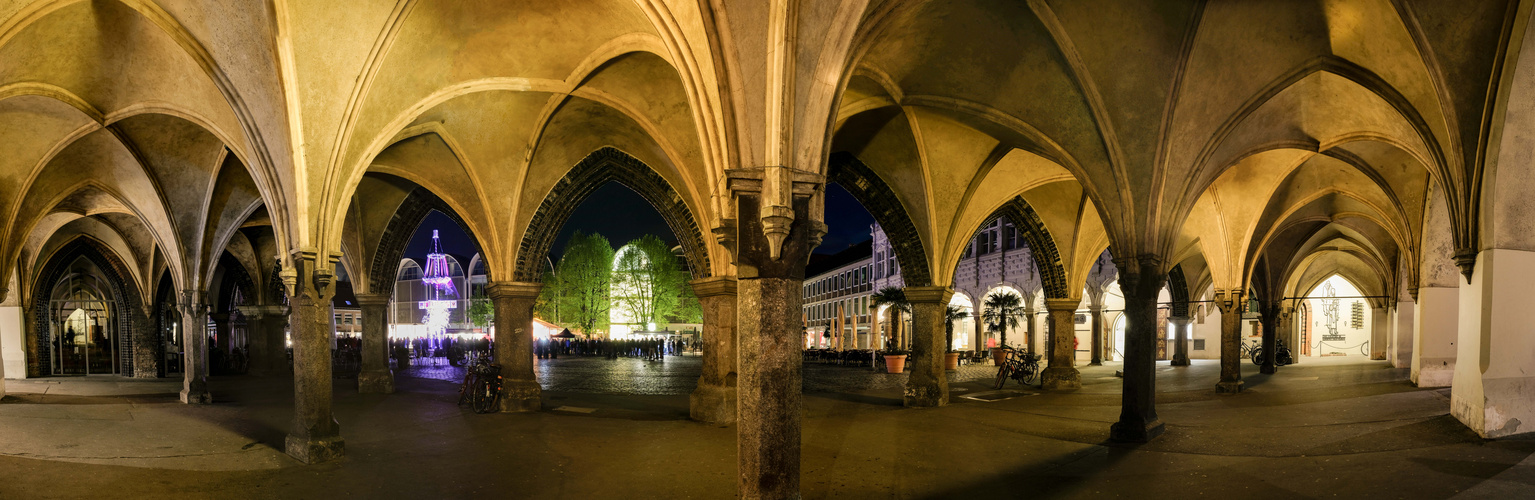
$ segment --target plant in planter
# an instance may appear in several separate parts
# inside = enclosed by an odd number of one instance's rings
[[[904,372],[905,362],[910,353],[909,351],[897,348],[892,348],[884,351],[884,357],[887,370],[887,373],[898,374]]]
[[[970,317],[969,311],[964,308],[952,305],[948,305],[945,310],[946,353],[945,362],[945,370],[957,370],[959,353],[953,347],[953,337],[954,323]]]
[[[1010,291],[1002,291],[988,295],[984,302],[985,309],[982,315],[982,319],[988,331],[998,332],[1000,337],[1000,345],[1007,346],[1007,341],[1006,335],[1009,328],[1016,329],[1019,325],[1019,317],[1023,312],[1023,299],[1017,294]],[[1005,361],[1006,351],[1000,348],[993,348],[992,353],[995,364],[999,366]]]
[[[887,287],[881,289],[870,297],[870,307],[877,313],[878,308],[882,306],[888,306],[890,310],[890,318],[892,345],[896,348],[904,348],[901,332],[901,313],[910,311],[910,305],[905,296],[903,288]]]

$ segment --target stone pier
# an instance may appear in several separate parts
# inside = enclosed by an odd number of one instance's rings
[[[732,275],[700,279],[692,282],[693,289],[700,302],[703,315],[703,370],[696,389],[690,394],[690,417],[697,421],[719,424],[736,422],[737,391],[737,333],[736,329],[737,313],[737,281]]]
[[[285,285],[290,287],[291,323],[294,357],[294,417],[292,429],[286,439],[286,453],[303,463],[312,464],[332,461],[345,455],[345,448],[339,425],[333,415],[333,403],[331,339],[334,334],[332,298],[335,292],[333,270],[339,255],[329,256],[326,267],[321,267],[316,255],[309,252],[298,252],[295,257],[296,275],[285,276]]]
[[[357,381],[357,386],[359,393],[389,394],[395,391],[394,376],[389,365],[389,348],[387,336],[388,328],[388,313],[389,295],[356,295],[361,311],[362,330],[361,365]]]
[[[495,309],[495,360],[501,367],[503,389],[499,404],[501,412],[536,412],[542,410],[542,390],[534,372],[533,340],[531,334],[534,306],[542,284],[519,282],[493,282],[485,289]]]
[[[903,400],[906,407],[935,407],[947,405],[949,397],[948,381],[944,368],[944,358],[946,353],[944,320],[945,310],[954,291],[947,287],[929,287],[909,286],[904,289],[906,297],[912,308],[912,345],[910,359],[911,374],[908,379]]]

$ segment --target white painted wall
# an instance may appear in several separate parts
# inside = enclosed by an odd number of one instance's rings
[[[0,306],[0,363],[3,363],[3,378],[19,379],[26,378],[26,363],[22,307],[17,306]]]
[[[1450,387],[1453,378],[1457,352],[1455,345],[1459,329],[1460,289],[1456,287],[1420,287],[1415,314],[1413,351],[1411,367],[1411,380],[1420,387]]]

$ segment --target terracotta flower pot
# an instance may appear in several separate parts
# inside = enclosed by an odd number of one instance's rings
[[[898,374],[903,372],[907,355],[886,355],[885,360],[887,368],[887,372],[893,374]]]
[[[994,366],[1001,366],[1007,360],[1008,354],[1006,351],[1000,348],[991,348],[990,350],[993,358]]]
[[[945,370],[954,371],[958,369],[958,365],[960,353],[956,352],[950,352],[945,354]]]

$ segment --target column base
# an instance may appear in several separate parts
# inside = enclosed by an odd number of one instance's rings
[[[1097,361],[1093,361],[1089,362],[1088,366],[1102,366],[1102,362],[1103,361],[1099,360]]]
[[[500,412],[509,413],[516,413],[537,412],[542,410],[541,387],[536,381],[506,381],[503,390],[503,394],[499,402]]]
[[[689,396],[690,408],[690,418],[696,421],[714,424],[728,424],[736,422],[736,388],[727,386],[705,384],[701,383]]]
[[[1110,440],[1123,443],[1147,443],[1164,432],[1166,426],[1158,420],[1147,422],[1131,422],[1122,420],[1111,425]]]
[[[1419,387],[1425,388],[1436,387],[1451,387],[1454,377],[1455,363],[1453,359],[1447,361],[1442,360],[1424,360],[1417,371],[1411,374],[1412,382]]]
[[[1170,362],[1171,366],[1191,366],[1191,361],[1186,355],[1182,356],[1178,356],[1176,354]]]
[[[357,381],[358,392],[369,394],[392,394],[395,390],[394,378],[392,372],[386,368],[382,370],[373,370],[363,371],[359,373]]]
[[[1452,392],[1451,405],[1451,414],[1484,439],[1505,438],[1535,432],[1535,428],[1525,423],[1535,421],[1535,388],[1535,377],[1511,378],[1485,379],[1481,381],[1480,391],[1469,390],[1472,394],[1466,396]]]
[[[947,405],[949,399],[947,391],[944,390],[936,385],[918,387],[908,384],[906,388],[903,403],[905,407],[939,407]]]
[[[316,464],[335,460],[345,456],[344,440],[339,436],[307,439],[300,436],[288,435],[286,439],[286,453],[296,459],[306,464]]]
[[[197,391],[184,389],[180,394],[180,401],[186,404],[212,404],[213,400],[211,394],[205,390]]]
[[[1222,381],[1217,383],[1216,390],[1219,393],[1230,394],[1234,394],[1242,392],[1244,388],[1244,382],[1240,380],[1234,381]]]
[[[1041,385],[1044,390],[1074,390],[1082,388],[1080,373],[1076,368],[1067,366],[1051,366],[1044,369],[1041,373]]]
[[[1273,365],[1260,365],[1260,373],[1265,374],[1273,374],[1277,372],[1277,366]]]

